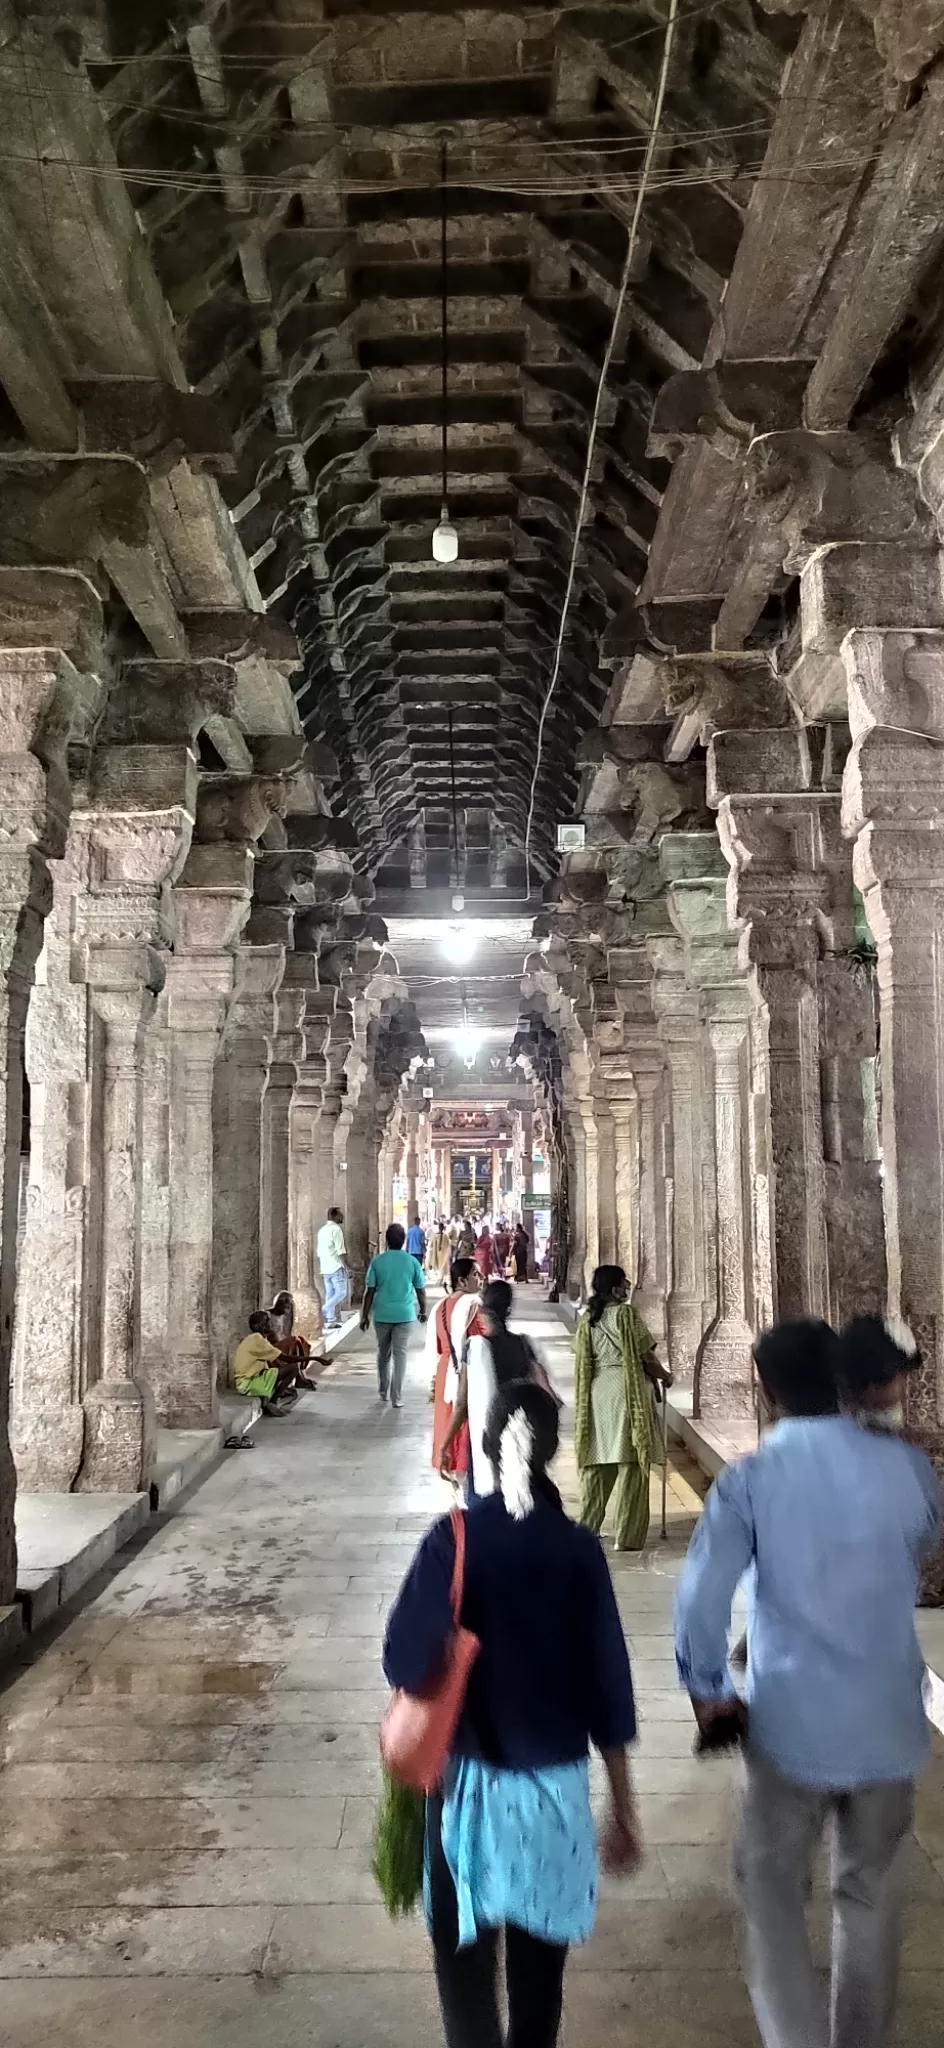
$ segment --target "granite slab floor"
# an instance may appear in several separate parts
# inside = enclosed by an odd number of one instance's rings
[[[370,1340],[348,1339],[317,1395],[306,1397],[288,1420],[263,1422],[253,1451],[232,1454],[47,1649],[0,1690],[0,2042],[3,2048],[404,2048],[432,2048],[440,2039],[423,1930],[389,1924],[376,1898],[368,1867],[382,1686],[377,1660],[385,1613],[419,1535],[447,1497],[428,1465],[430,1415],[419,1331],[401,1414],[376,1403]],[[756,2039],[738,1969],[727,1876],[734,1796],[729,1766],[694,1761],[687,1705],[675,1688],[669,1628],[672,1586],[699,1501],[681,1464],[669,1482],[669,1543],[654,1538],[642,1561],[617,1560],[615,1577],[631,1643],[642,1718],[637,1773],[649,1853],[635,1881],[607,1884],[596,1938],[573,1960],[567,1987],[566,2048],[745,2048]],[[922,1792],[912,1858],[901,2042],[938,2048],[944,2029],[944,1750]],[[536,1289],[523,1295],[521,1321],[567,1388],[570,1341]],[[572,1488],[573,1461],[565,1451],[562,1478]],[[826,1903],[812,1907],[822,1939]]]

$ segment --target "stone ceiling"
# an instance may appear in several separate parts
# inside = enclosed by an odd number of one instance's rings
[[[116,5],[72,10],[68,26],[90,74],[173,317],[184,369],[196,390],[220,405],[235,436],[236,468],[219,480],[267,607],[297,627],[305,653],[298,704],[312,735],[330,742],[342,766],[340,799],[364,868],[455,884],[450,855],[455,800],[460,875],[478,860],[484,879],[518,885],[540,707],[551,675],[594,404],[614,311],[664,41],[665,5],[452,7],[307,0],[187,3],[174,9]],[[577,791],[576,741],[597,721],[611,679],[600,663],[603,636],[642,583],[670,466],[647,452],[652,403],[669,376],[700,364],[716,320],[798,22],[741,0],[680,10],[654,176],[603,403],[556,695],[545,731],[532,841],[539,874],[550,869],[554,823],[572,812]],[[447,145],[449,266],[449,505],[461,542],[455,566],[434,566],[430,538],[440,510],[440,219],[442,144]]]

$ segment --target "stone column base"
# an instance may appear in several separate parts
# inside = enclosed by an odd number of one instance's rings
[[[667,1344],[668,1360],[676,1385],[687,1388],[693,1385],[698,1355],[705,1329],[706,1317],[705,1304],[699,1300],[681,1298],[670,1295],[667,1304]]]
[[[319,1295],[313,1288],[297,1288],[293,1294],[295,1309],[294,1327],[296,1334],[306,1339],[315,1349],[320,1344],[323,1330],[323,1304]]]
[[[114,1492],[131,1493],[147,1490],[153,1476],[156,1459],[156,1413],[151,1389],[133,1380],[103,1379],[88,1390],[84,1402],[86,1429],[84,1458],[75,1491],[84,1492]]]
[[[746,1319],[731,1317],[718,1322],[709,1332],[697,1363],[695,1377],[695,1413],[701,1420],[715,1417],[750,1418],[755,1414],[751,1354],[754,1337]]]
[[[189,1351],[185,1345],[141,1361],[139,1381],[153,1405],[158,1427],[197,1430],[211,1429],[218,1426],[218,1401],[216,1377],[211,1364],[209,1338],[195,1351]]]
[[[35,1408],[17,1408],[11,1427],[11,1446],[16,1467],[18,1487],[25,1493],[38,1494],[67,1493],[71,1491],[82,1462],[86,1423],[85,1411],[79,1403],[65,1407]]]

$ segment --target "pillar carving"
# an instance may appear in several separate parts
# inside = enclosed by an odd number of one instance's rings
[[[290,1262],[289,1192],[290,1180],[290,1130],[293,1099],[298,1082],[299,1066],[305,1051],[303,1032],[305,1009],[305,992],[283,979],[275,997],[275,1029],[263,1107],[262,1235],[262,1281],[264,1301],[269,1301],[289,1284]]]
[[[87,983],[93,1021],[93,1145],[102,1165],[90,1227],[89,1383],[85,1396],[85,1449],[78,1484],[85,1491],[135,1491],[150,1482],[155,1448],[155,1405],[142,1371],[140,1303],[143,1200],[143,1092],[146,1034],[162,989],[174,936],[173,885],[181,875],[191,844],[197,792],[196,737],[208,716],[232,711],[236,674],[223,662],[142,662],[127,663],[102,715],[90,764],[87,803],[90,826],[89,887],[75,905],[74,971]]]
[[[941,773],[944,714],[944,633],[853,631],[843,645],[853,743],[843,781],[843,827],[854,842],[854,870],[878,950],[881,1064],[881,1127],[890,1310],[903,1315],[915,1331],[923,1363],[907,1390],[908,1420],[933,1457],[939,1471],[944,1470],[944,1273],[940,1221],[944,1208],[944,1041],[940,964],[944,947],[944,816]],[[930,1576],[929,1596],[944,1601],[944,1565],[939,1561]]]
[[[712,1095],[706,1076],[707,1045],[699,990],[686,981],[683,943],[678,938],[654,940],[651,950],[655,971],[653,998],[668,1067],[670,1103],[669,1132],[671,1167],[668,1182],[669,1289],[666,1308],[668,1358],[676,1381],[683,1386],[693,1385],[697,1355],[708,1320],[709,1287],[704,1194],[706,1179],[713,1175]]]
[[[53,895],[49,860],[64,855],[70,800],[65,750],[70,734],[94,709],[101,686],[79,674],[59,641],[67,636],[56,631],[55,607],[44,602],[40,621],[46,642],[18,648],[0,647],[0,704],[2,708],[2,751],[0,755],[0,815],[4,821],[0,862],[0,1282],[0,1605],[14,1598],[16,1570],[14,1515],[16,1478],[10,1441],[12,1348],[15,1316],[24,1040],[30,995]],[[61,1406],[61,1381],[51,1404],[41,1395],[36,1433],[26,1423],[21,1441],[26,1454],[35,1441],[41,1466],[45,1415]],[[82,606],[82,617],[100,625],[100,612],[93,594],[83,585],[90,601]]]
[[[745,1005],[735,1000],[708,1016],[708,1035],[714,1059],[714,1105],[718,1308],[703,1345],[695,1386],[697,1412],[705,1417],[750,1415],[752,1408],[750,1353],[754,1335],[751,1319],[751,1228],[745,1195],[751,1186],[745,1112],[749,1081],[749,1028]]]
[[[262,1108],[276,1026],[275,997],[286,968],[283,946],[241,944],[237,952],[233,994],[228,1009],[214,1075],[212,1111],[213,1141],[213,1263],[211,1281],[211,1339],[214,1370],[219,1384],[227,1384],[232,1354],[252,1314],[263,1300],[261,1245],[262,1162]]]
[[[854,945],[853,866],[841,836],[838,794],[809,790],[779,794],[725,797],[719,809],[719,835],[731,869],[728,898],[731,921],[741,926],[740,959],[766,1017],[774,1309],[780,1317],[813,1314],[840,1322],[853,1311],[878,1307],[885,1296],[881,1196],[877,1162],[867,1159],[864,1071],[876,1048],[870,977],[839,951]]]
[[[295,1300],[297,1321],[302,1330],[313,1327],[320,1312],[316,1250],[317,1232],[323,1219],[318,1206],[318,1159],[317,1138],[328,1077],[328,1049],[337,991],[318,989],[316,955],[297,950],[287,958],[286,971],[296,986],[302,986],[305,999],[303,1019],[303,1056],[298,1069],[298,1082],[290,1114],[290,1208],[289,1287]]]
[[[210,1340],[214,1208],[213,1187],[213,1095],[215,1066],[235,975],[235,947],[249,911],[252,880],[252,855],[240,844],[194,846],[175,890],[175,951],[167,970],[167,1016],[170,1041],[169,1152],[170,1161],[169,1298],[172,1309],[160,1375],[152,1384],[160,1423],[186,1428],[213,1428],[219,1416]]]

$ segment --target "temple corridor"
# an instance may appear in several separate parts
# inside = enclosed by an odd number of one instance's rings
[[[233,1455],[103,1587],[39,1658],[0,1693],[0,2038],[5,2048],[434,2048],[440,2037],[423,1927],[388,1923],[369,1872],[369,1841],[377,1776],[377,1721],[385,1693],[377,1662],[385,1611],[420,1532],[446,1496],[429,1469],[429,1412],[419,1333],[414,1334],[403,1412],[381,1411],[376,1400],[371,1342],[348,1338],[322,1388],[286,1419],[263,1424],[253,1453]],[[594,2048],[752,2048],[756,2039],[736,1957],[728,1895],[731,1765],[694,1761],[689,1704],[676,1687],[669,1629],[672,1586],[699,1501],[683,1471],[672,1472],[668,1544],[659,1542],[657,1476],[651,1542],[641,1561],[615,1560],[615,1578],[643,1714],[635,1765],[648,1853],[637,1878],[606,1883],[598,1930],[568,1978],[566,2040]],[[944,1746],[921,1796],[911,1867],[901,2040],[911,2048],[937,2048],[944,1991]],[[536,1289],[519,1317],[567,1392],[571,1342]],[[568,1448],[560,1461],[566,1490],[572,1490]]]

